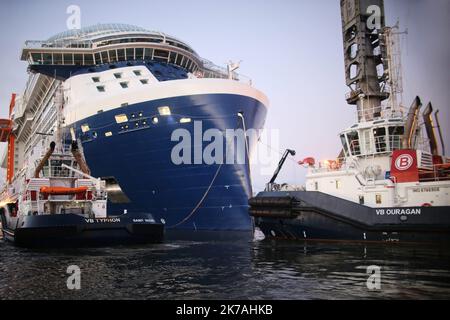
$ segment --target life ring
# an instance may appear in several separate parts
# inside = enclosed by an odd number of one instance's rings
[[[430,207],[433,206],[429,203],[424,203],[423,202],[422,207]]]

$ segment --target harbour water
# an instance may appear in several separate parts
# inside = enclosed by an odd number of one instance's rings
[[[407,245],[305,243],[286,241],[267,241],[257,242],[244,240],[234,241],[167,241],[162,244],[128,247],[36,250],[19,248],[0,240],[0,299],[7,299],[439,299],[450,298],[450,254],[448,249],[436,247],[418,247]],[[375,265],[381,267],[381,290],[368,290],[366,266]],[[81,268],[81,290],[71,290],[67,289],[67,268],[71,264]]]

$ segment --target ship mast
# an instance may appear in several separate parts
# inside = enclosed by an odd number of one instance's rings
[[[389,69],[387,63],[387,54],[384,43],[382,33],[385,27],[384,6],[383,0],[341,0],[341,12],[344,54],[346,85],[352,90],[345,96],[348,104],[357,106],[358,122],[367,121],[371,121],[381,113],[381,102],[389,98],[387,82],[389,78]]]

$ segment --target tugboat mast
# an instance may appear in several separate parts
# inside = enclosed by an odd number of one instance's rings
[[[389,98],[386,83],[389,78],[386,51],[386,47],[383,41],[382,32],[385,26],[384,5],[383,0],[375,0],[368,2],[364,0],[341,0],[341,9],[344,55],[346,84],[351,90],[346,96],[347,103],[351,105],[356,105],[358,113],[358,122],[365,121],[372,121],[381,111],[381,102]]]

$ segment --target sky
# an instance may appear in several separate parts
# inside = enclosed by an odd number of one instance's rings
[[[345,94],[348,90],[345,83],[339,0],[192,0],[188,1],[174,0],[169,2],[148,0],[107,1],[99,0],[0,0],[0,31],[1,51],[0,68],[2,75],[0,90],[0,117],[7,117],[10,96],[12,92],[22,93],[27,80],[26,63],[19,60],[21,49],[26,40],[44,40],[57,33],[66,30],[66,8],[73,3],[81,8],[81,26],[112,22],[133,24],[151,30],[158,30],[174,36],[190,44],[199,55],[220,65],[224,65],[230,60],[237,61],[242,60],[240,72],[250,77],[254,86],[268,96],[270,105],[265,128],[279,130],[279,144],[269,142],[271,149],[264,145],[258,146],[272,152],[276,161],[283,150],[289,148],[297,150],[296,161],[311,155],[317,159],[334,159],[340,151],[338,133],[356,121],[355,107],[346,104]],[[424,104],[431,100],[435,108],[440,110],[440,120],[446,147],[450,151],[450,74],[449,70],[450,60],[450,0],[385,0],[386,23],[393,26],[398,19],[402,30],[408,30],[408,36],[402,36],[403,92],[403,104],[408,107],[415,96],[419,94]],[[302,184],[306,170],[297,165],[295,161],[287,161],[277,181]],[[252,170],[254,190],[261,190],[270,178],[267,171]]]

